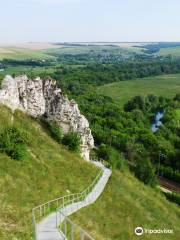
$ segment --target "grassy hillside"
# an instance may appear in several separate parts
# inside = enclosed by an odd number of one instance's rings
[[[35,50],[22,48],[16,48],[4,47],[0,47],[0,60],[7,59],[23,60],[30,59],[46,59],[53,58],[53,56],[51,56],[39,50]]]
[[[0,106],[0,132],[5,126],[13,124],[21,131],[23,131],[27,139],[27,155],[24,161],[13,160],[5,154],[0,153],[0,204],[1,208],[0,213],[0,240],[28,240],[32,239],[32,219],[31,210],[35,206],[65,194],[74,193],[81,191],[89,185],[93,181],[94,177],[98,174],[99,170],[68,151],[63,147],[59,145],[50,138],[48,134],[38,122],[19,111],[15,112],[13,119],[11,111],[4,106]]]
[[[177,240],[180,235],[180,210],[176,205],[167,201],[163,195],[156,190],[154,190],[142,184],[129,173],[127,172],[113,172],[112,176],[102,196],[98,199],[96,203],[81,210],[71,216],[73,220],[87,230],[96,240],[131,240],[141,239],[172,240]],[[134,229],[138,226],[149,229],[173,229],[174,234],[170,235],[161,234],[152,236],[145,234],[141,237],[134,234]]]
[[[122,105],[131,98],[137,95],[141,95],[154,94],[158,96],[163,96],[170,97],[175,95],[176,93],[180,93],[180,74],[176,74],[172,75],[166,75],[154,77],[149,77],[141,79],[130,80],[118,82],[113,83],[104,85],[98,88],[98,93],[100,93],[109,96],[118,101]]]

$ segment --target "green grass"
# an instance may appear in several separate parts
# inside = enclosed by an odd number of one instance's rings
[[[47,54],[42,51],[38,50],[33,50],[21,48],[0,48],[0,60],[7,59],[19,60],[34,59],[38,60],[47,59],[53,59],[54,57]]]
[[[172,48],[164,48],[160,49],[160,50],[157,54],[157,55],[165,57],[163,56],[169,56],[167,55],[174,57],[180,57],[180,47],[176,47]]]
[[[180,93],[180,74],[175,74],[173,75],[165,75],[154,77],[150,77],[141,79],[137,79],[125,81],[117,82],[105,85],[98,87],[98,88],[97,92],[111,97],[119,102],[121,106],[131,98],[137,95],[141,95],[144,96],[148,94],[154,94],[158,96],[171,97],[175,95],[176,93]]]
[[[35,73],[38,75],[38,74],[43,73],[43,72],[48,74],[49,73],[53,73],[55,71],[53,67],[36,67],[32,68],[32,67],[19,66],[17,67],[7,67],[4,72],[0,73],[5,75],[8,74],[12,74],[10,75],[14,74],[16,75],[24,73],[28,74]]]
[[[133,53],[140,53],[140,50],[137,48],[123,48],[119,46],[115,45],[114,46],[106,45],[102,45],[86,46],[82,45],[80,46],[64,46],[60,48],[43,50],[45,51],[43,52],[45,53],[56,56],[59,55],[70,54],[74,55],[81,54],[90,54],[94,53],[99,54],[107,51],[112,54],[117,55],[123,55],[128,56],[130,53],[130,55]]]
[[[180,121],[180,109],[178,109],[177,111],[176,109],[177,116]]]
[[[177,240],[180,233],[180,210],[176,205],[167,201],[163,195],[159,191],[146,186],[140,182],[128,172],[118,172],[114,171],[112,176],[104,192],[98,200],[93,204],[79,211],[70,217],[73,221],[77,223],[82,227],[97,240],[134,240],[139,239],[146,240],[144,239],[167,240]],[[174,233],[172,236],[161,234],[152,236],[146,235],[136,237],[134,230],[137,225],[148,229],[173,229]]]
[[[99,171],[99,170],[89,164],[75,155],[66,150],[63,146],[59,145],[50,138],[48,132],[36,121],[17,110],[14,115],[14,119],[13,124],[19,129],[26,132],[28,143],[27,147],[28,155],[24,161],[20,162],[11,159],[6,155],[0,152],[0,204],[1,208],[0,215],[0,239],[5,240],[13,239],[24,240],[28,240],[32,239],[31,216],[31,211],[34,206],[65,194],[69,192],[73,193],[81,191],[90,184]],[[134,239],[133,230],[135,226],[140,225],[148,228],[155,227],[164,227],[173,228],[176,234],[180,225],[178,217],[179,211],[175,205],[170,203],[158,192],[146,187],[127,172],[122,173],[118,172],[114,172],[101,198],[94,204],[84,209],[73,216],[73,219],[90,232],[97,240],[106,239]],[[4,106],[0,106],[0,131],[6,126],[12,124],[12,114],[10,110]],[[177,236],[172,238],[177,240]],[[155,239],[165,239],[161,237]]]
[[[69,193],[75,193],[83,190],[93,181],[94,177],[98,174],[99,170],[82,159],[78,156],[66,150],[66,148],[53,141],[46,130],[36,121],[19,111],[16,111],[14,115],[14,120],[13,124],[20,130],[25,132],[28,140],[27,149],[28,155],[24,161],[16,161],[9,158],[6,154],[0,153],[0,226],[0,239],[5,240],[15,239],[22,240],[28,240],[32,239],[32,208],[47,201]],[[0,106],[0,131],[6,126],[12,124],[12,114],[10,110],[4,106]]]
[[[27,74],[29,76],[33,75],[34,77],[34,75],[39,76],[39,74],[43,74],[47,75],[53,73],[55,71],[55,67],[32,67],[34,68],[27,66],[17,66],[15,67],[6,67],[6,69],[4,71],[0,72],[0,82],[1,82],[3,78],[7,75],[12,75],[19,76],[17,75]]]

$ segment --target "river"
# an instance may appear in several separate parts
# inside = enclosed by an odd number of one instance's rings
[[[155,117],[154,123],[152,124],[151,129],[153,133],[158,132],[156,131],[160,128],[158,127],[162,125],[162,121],[161,121],[164,115],[165,111],[159,112],[161,111],[158,111]]]

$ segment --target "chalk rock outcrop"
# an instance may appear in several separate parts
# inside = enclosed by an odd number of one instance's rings
[[[49,120],[56,121],[61,128],[64,133],[71,131],[77,132],[81,138],[81,154],[84,159],[89,160],[89,155],[90,149],[94,148],[94,140],[90,130],[88,121],[80,112],[77,104],[74,100],[70,100],[62,93],[61,89],[57,87],[56,81],[51,78],[42,79],[38,77],[32,80],[25,75],[14,78],[7,76],[5,77],[2,83],[0,93],[0,103],[4,104],[11,108],[12,110],[19,109],[34,117],[45,116]]]

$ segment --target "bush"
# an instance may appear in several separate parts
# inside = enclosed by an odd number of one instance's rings
[[[47,127],[49,130],[52,138],[58,142],[59,143],[63,142],[62,141],[63,136],[62,131],[58,124],[56,123],[58,122],[52,121],[48,122],[46,122]]]
[[[63,145],[68,146],[69,150],[73,151],[74,152],[80,152],[80,147],[81,141],[80,137],[77,133],[73,132],[70,132],[65,135],[64,136],[62,140],[62,144],[65,144]]]
[[[136,177],[140,180],[146,184],[147,184],[153,187],[154,186],[155,186],[157,181],[156,180],[155,172],[150,161],[147,157],[143,157],[139,156],[134,167],[133,167],[135,174]]]
[[[178,193],[164,193],[166,197],[168,200],[177,204],[180,205],[180,194]]]
[[[20,144],[16,145],[13,152],[12,151],[12,156],[11,157],[16,160],[21,160],[25,159],[27,155],[26,148],[24,144]]]
[[[4,152],[13,159],[18,160],[23,160],[27,154],[25,146],[26,140],[24,137],[23,133],[19,131],[16,127],[6,127],[0,134],[0,151],[3,152]]]
[[[120,153],[114,148],[104,144],[101,144],[98,149],[97,151],[97,155],[99,159],[100,158],[108,162],[110,166],[114,169],[120,169],[122,170],[124,168],[125,164],[124,160]]]
[[[159,170],[159,175],[174,181],[178,183],[180,183],[180,172],[178,170],[174,170],[170,167],[167,167],[161,166]]]

